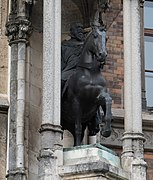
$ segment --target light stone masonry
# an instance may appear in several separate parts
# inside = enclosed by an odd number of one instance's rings
[[[39,180],[47,180],[52,179],[56,180],[60,178],[57,171],[57,166],[63,162],[63,155],[61,138],[62,132],[60,124],[60,101],[61,87],[60,89],[61,83],[61,70],[60,66],[61,62],[61,1],[49,0],[44,1],[43,18],[43,82],[42,105],[43,103],[42,110],[42,122],[40,130],[41,136],[41,147],[39,159],[39,170],[38,172]]]
[[[123,141],[122,164],[123,168],[127,170],[132,173],[132,179],[137,177],[137,180],[146,180],[146,163],[143,159],[144,152],[144,148],[143,144],[145,139],[142,130],[142,113],[141,90],[141,70],[140,41],[140,0],[123,0],[123,20],[124,42],[124,99],[125,117],[124,122],[125,120],[125,132],[122,139]]]
[[[63,166],[59,166],[59,173],[61,177],[61,180],[74,180],[78,179],[82,180],[86,179],[87,180],[116,180],[129,180],[130,178],[130,173],[127,172],[122,169],[120,165],[120,158],[114,152],[107,148],[99,144],[95,144],[93,145],[87,145],[64,149],[64,164]]]
[[[5,35],[5,25],[7,17],[7,12],[8,8],[7,10],[8,1],[4,0],[0,0],[0,94],[7,94],[8,90],[8,48],[7,37]]]

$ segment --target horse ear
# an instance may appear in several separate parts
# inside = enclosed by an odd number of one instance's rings
[[[96,37],[97,39],[98,33],[96,29],[96,27],[93,27],[92,29],[92,33],[95,39]]]
[[[108,41],[109,37],[107,35],[106,38],[106,43]]]
[[[97,9],[95,13],[95,15],[93,21],[93,25],[99,27],[100,25],[100,13],[98,9]]]

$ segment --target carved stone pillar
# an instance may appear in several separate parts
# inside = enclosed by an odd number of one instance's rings
[[[43,18],[43,80],[42,111],[42,124],[40,129],[41,137],[41,149],[39,158],[39,170],[38,175],[40,180],[51,179],[55,180],[59,178],[57,170],[57,166],[63,162],[63,153],[62,149],[61,138],[62,132],[60,124],[60,93],[61,95],[60,89],[61,79],[60,75],[61,67],[60,68],[61,60],[61,1],[51,0],[44,1]]]
[[[10,76],[10,99],[9,122],[9,128],[8,133],[9,131],[8,156],[9,154],[8,161],[8,170],[7,179],[12,180],[21,180],[26,179],[25,166],[24,160],[25,156],[24,141],[24,124],[25,102],[25,71],[26,49],[26,44],[29,36],[31,32],[31,24],[26,17],[26,2],[22,0],[17,1],[13,0],[9,3],[11,3],[9,18],[8,22],[6,24],[6,34],[8,37],[9,44],[11,48],[11,53]]]
[[[123,0],[123,7],[124,41],[124,97],[125,119],[125,132],[123,136],[123,146],[122,161],[122,165],[125,170],[129,170],[132,174],[132,179],[142,180],[146,180],[146,164],[143,158],[143,154],[144,146],[143,148],[144,137],[142,131],[142,114],[141,83],[141,54],[140,37],[141,33],[140,28],[140,0]]]

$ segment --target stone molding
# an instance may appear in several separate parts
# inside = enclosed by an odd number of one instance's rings
[[[69,179],[73,180],[78,179],[83,179],[85,178],[93,180],[99,179],[103,179],[104,177],[104,180],[109,179],[116,180],[114,179],[123,180],[129,180],[129,176],[130,176],[128,172],[123,171],[123,170],[112,166],[107,164],[108,163],[102,162],[93,162],[91,163],[86,163],[82,164],[65,166],[61,166],[58,168],[60,177],[64,180],[69,180]]]
[[[21,176],[25,175],[24,176],[26,175],[25,170],[24,168],[18,168],[14,170],[9,170],[6,176],[6,178],[18,176],[16,175],[23,175]]]
[[[44,123],[46,124],[42,124],[40,130],[39,128],[39,132],[42,136],[42,147],[40,151],[39,160],[42,156],[42,158],[46,157],[50,157],[54,156],[53,153],[57,150],[62,149],[62,142],[61,137],[63,133],[62,129],[61,131],[61,127],[60,125],[56,125],[48,123]]]
[[[6,94],[6,97],[1,97],[1,94],[0,96],[0,113],[5,114],[9,113],[8,112],[9,104],[8,99]],[[4,95],[3,94],[3,96],[4,96]]]
[[[41,133],[45,131],[50,131],[62,133],[64,132],[61,130],[61,126],[60,125],[56,125],[47,123],[43,124],[41,124],[41,128],[39,130],[40,134]]]

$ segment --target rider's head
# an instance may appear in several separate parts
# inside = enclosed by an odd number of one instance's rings
[[[85,38],[83,26],[81,23],[76,23],[72,24],[72,25],[70,29],[70,34],[72,39],[75,39],[79,41],[84,41]]]

